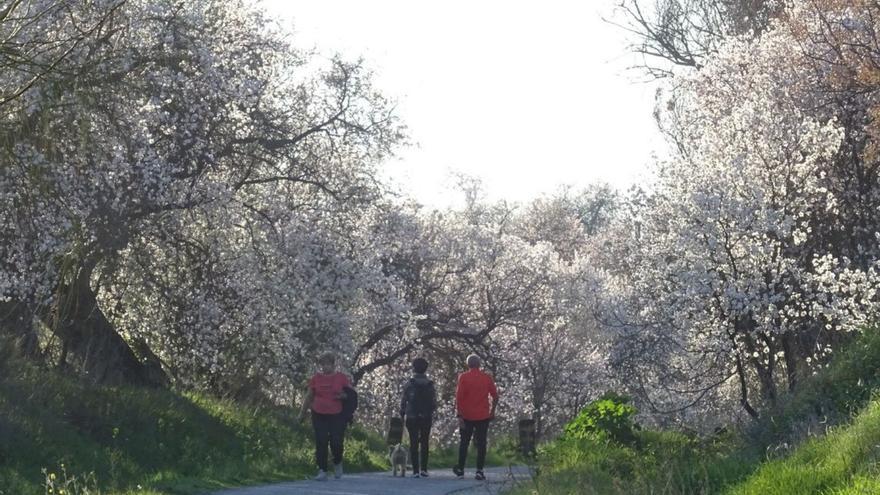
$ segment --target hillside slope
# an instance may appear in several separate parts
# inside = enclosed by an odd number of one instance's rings
[[[849,495],[880,494],[880,400],[874,400],[850,424],[836,428],[824,437],[811,439],[799,445],[790,456],[765,463],[747,480],[727,491],[731,495],[820,494]]]
[[[188,494],[219,487],[285,479],[294,479],[315,474],[309,426],[297,424],[291,411],[247,406],[193,394],[179,394],[165,390],[93,387],[25,363],[0,359],[0,495],[27,495],[48,493],[45,482],[55,483],[56,493],[65,480],[73,480],[105,495],[127,493],[152,494]],[[350,470],[375,470],[384,466],[384,442],[354,429],[346,441],[346,468]],[[71,494],[72,484],[65,491]]]
[[[741,495],[826,494],[831,495],[880,493],[880,357],[880,333],[872,329],[865,332],[834,359],[830,365],[805,381],[797,393],[783,398],[778,409],[740,431],[707,437],[695,437],[672,431],[637,430],[635,441],[624,444],[612,440],[601,432],[592,437],[575,439],[562,438],[544,447],[539,460],[541,474],[533,486],[523,487],[520,494],[718,494]]]

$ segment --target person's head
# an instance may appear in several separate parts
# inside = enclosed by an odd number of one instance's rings
[[[319,368],[322,372],[326,374],[330,374],[335,371],[336,361],[336,355],[330,352],[327,352],[319,356],[317,363]]]
[[[427,371],[428,367],[428,361],[421,357],[417,357],[412,362],[412,368],[413,372],[419,374],[423,374]]]
[[[466,361],[468,368],[474,369],[476,368],[480,368],[481,364],[481,358],[475,354],[471,354],[467,357]]]

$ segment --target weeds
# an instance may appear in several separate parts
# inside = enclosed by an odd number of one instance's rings
[[[41,469],[44,479],[43,487],[45,495],[101,495],[101,491],[98,488],[97,480],[94,471],[81,476],[75,476],[68,474],[67,470],[63,462],[58,473],[49,471],[45,468]]]

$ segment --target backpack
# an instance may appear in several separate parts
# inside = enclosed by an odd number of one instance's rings
[[[353,424],[354,414],[358,406],[358,394],[354,389],[346,385],[343,389],[346,396],[342,403],[342,411],[341,413],[346,425]]]
[[[414,417],[425,418],[429,418],[433,415],[434,409],[434,386],[432,381],[424,382],[411,379],[410,384],[408,401],[410,411],[412,411]]]

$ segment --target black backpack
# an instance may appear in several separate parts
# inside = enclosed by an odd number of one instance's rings
[[[342,411],[341,413],[346,425],[353,423],[354,414],[358,406],[358,394],[353,388],[346,386],[342,388],[346,396],[342,403]]]
[[[408,402],[410,411],[412,411],[414,417],[424,418],[428,418],[432,416],[434,411],[434,387],[433,382],[429,381],[426,383],[422,381],[417,381],[411,378],[410,383]]]

